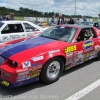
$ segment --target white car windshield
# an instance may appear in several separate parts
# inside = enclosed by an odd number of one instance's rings
[[[78,29],[76,28],[69,27],[55,26],[57,27],[50,28],[43,32],[41,32],[43,33],[39,35],[42,37],[49,38],[51,39],[58,40],[66,42],[71,42],[76,33]]]

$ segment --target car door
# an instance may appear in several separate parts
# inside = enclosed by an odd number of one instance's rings
[[[2,43],[4,42],[8,42],[9,41],[21,38],[25,38],[26,36],[26,35],[23,28],[21,23],[16,23],[18,24],[7,24],[1,31],[1,35],[0,39]]]
[[[96,49],[96,45],[97,46],[99,41],[98,40],[97,36],[93,28],[85,28],[81,30],[77,38],[76,39],[77,42],[73,44],[76,45],[77,48],[75,52],[74,53],[73,58],[77,65],[84,62],[89,60],[95,57],[96,57],[97,53],[95,49]]]
[[[30,24],[26,22],[24,23],[23,24],[27,37],[33,36],[37,36],[40,32],[38,31],[40,30]]]

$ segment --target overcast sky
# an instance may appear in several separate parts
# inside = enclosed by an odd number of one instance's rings
[[[20,7],[27,8],[39,11],[46,12],[50,12],[54,11],[55,12],[64,14],[69,15],[74,15],[75,9],[75,0],[0,0],[0,6],[4,6],[8,8],[12,8],[18,10]],[[100,12],[100,0],[76,0],[76,15],[90,15],[88,16],[98,17],[98,15]]]

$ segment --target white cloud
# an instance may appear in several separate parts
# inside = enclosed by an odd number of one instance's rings
[[[46,12],[50,12],[52,11],[68,15],[73,15],[75,11],[75,0],[27,0],[29,1],[25,0],[3,0],[1,1],[0,2],[0,6],[4,6],[8,8],[19,9],[20,7],[27,8],[40,11]],[[81,15],[87,15],[91,16],[98,17],[98,13],[100,13],[99,8],[100,8],[100,4],[99,2],[100,0],[94,0],[96,1],[90,0],[76,0],[76,14]]]

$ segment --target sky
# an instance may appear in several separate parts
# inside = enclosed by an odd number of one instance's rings
[[[98,17],[98,15],[100,12],[100,0],[5,0],[0,0],[0,7],[4,6],[2,7],[12,8],[17,10],[21,7],[35,10],[43,12],[50,12],[54,11],[54,12],[63,14],[68,15],[83,15],[83,16],[85,15],[94,17]],[[75,1],[76,1],[76,13],[75,10]]]

